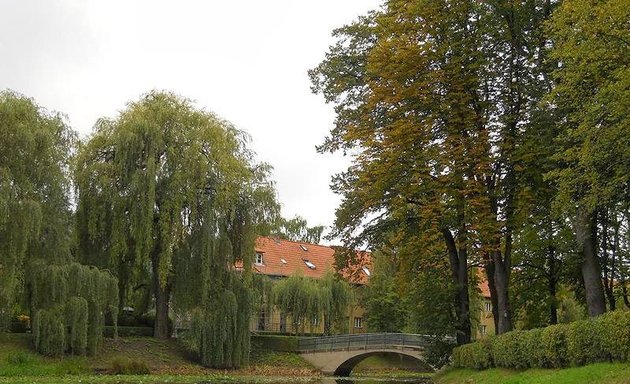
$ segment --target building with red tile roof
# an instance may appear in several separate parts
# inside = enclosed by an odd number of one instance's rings
[[[335,263],[335,254],[340,248],[283,239],[275,237],[261,237],[257,238],[255,248],[256,255],[253,267],[254,272],[266,275],[274,279],[285,278],[297,274],[312,278],[321,278],[329,271],[336,272]],[[494,333],[494,326],[489,288],[485,273],[482,269],[477,269],[477,275],[479,280],[478,287],[481,294],[482,304],[477,330],[473,332],[474,337],[479,338]],[[340,271],[341,275],[349,282],[357,286],[368,284],[371,273],[371,254],[367,252],[357,252],[355,259],[355,266]],[[252,330],[286,332],[287,328],[286,320],[282,319],[276,310],[269,314],[265,314],[264,318],[252,319]],[[349,308],[349,326],[350,332],[364,332],[363,319],[364,310],[360,307]]]
[[[335,272],[335,247],[307,243],[271,237],[258,237],[255,246],[256,255],[253,267],[255,272],[267,275],[274,278],[287,277],[298,273],[306,277],[321,278],[329,271]],[[339,272],[350,282],[356,284],[366,284],[371,273],[370,269],[371,265],[369,252],[359,252],[357,256],[357,266],[353,268],[347,268]]]

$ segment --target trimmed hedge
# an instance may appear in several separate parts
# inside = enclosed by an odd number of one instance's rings
[[[118,326],[117,328],[119,337],[152,337],[154,333],[152,327],[142,326],[136,326],[138,327],[130,326]],[[110,338],[114,336],[114,326],[104,326],[104,336]]]
[[[469,344],[457,347],[453,350],[452,365],[459,368],[480,369],[499,367],[515,369],[536,368],[561,368],[571,366],[578,366],[605,361],[630,362],[630,311],[615,311],[607,313],[596,318],[551,326],[544,328],[522,331],[513,331],[498,336],[494,336]]]
[[[294,336],[265,335],[251,335],[251,341],[252,347],[261,350],[266,350],[284,352],[293,352],[297,351],[298,345],[298,338]]]

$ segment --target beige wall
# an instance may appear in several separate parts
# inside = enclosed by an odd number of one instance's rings
[[[311,322],[299,326],[297,332],[292,325],[292,320],[290,316],[286,316],[284,322],[279,311],[275,306],[270,313],[265,313],[264,318],[256,314],[250,321],[250,330],[260,332],[294,333],[305,333],[324,334],[324,329],[321,316],[316,325]],[[359,306],[355,306],[350,308],[346,317],[346,328],[342,333],[363,333],[367,332],[367,326],[364,314],[365,310]]]
[[[480,313],[479,325],[473,334],[473,337],[476,339],[484,338],[490,335],[495,335],[495,330],[493,317],[492,310],[492,306],[490,298],[483,297],[483,304]]]

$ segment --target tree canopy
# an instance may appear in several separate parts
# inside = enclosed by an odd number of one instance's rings
[[[30,99],[10,91],[0,91],[0,329],[4,329],[16,304],[29,305],[22,299],[26,281],[30,273],[25,271],[37,260],[44,260],[48,263],[59,263],[69,260],[72,235],[70,229],[71,215],[69,162],[74,149],[76,134],[69,128],[61,114],[48,112]]]
[[[79,151],[76,174],[78,190],[77,222],[81,256],[86,262],[108,265],[121,273],[150,265],[156,308],[155,337],[169,337],[168,314],[171,296],[177,311],[197,310],[203,324],[197,328],[201,343],[198,350],[204,363],[215,366],[237,366],[246,361],[249,341],[248,332],[250,304],[251,267],[255,237],[259,226],[274,220],[278,210],[273,185],[268,179],[269,169],[267,165],[254,163],[252,153],[246,148],[247,136],[227,122],[208,112],[194,108],[191,102],[174,94],[154,91],[133,102],[115,119],[101,119],[89,141]],[[233,324],[225,330],[225,320]],[[126,290],[125,282],[121,281],[121,290]]]

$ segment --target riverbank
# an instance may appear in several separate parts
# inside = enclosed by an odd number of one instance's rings
[[[297,354],[288,352],[277,352],[253,345],[249,367],[237,370],[220,370],[206,368],[193,362],[185,350],[174,340],[160,340],[148,337],[133,337],[114,339],[105,339],[102,351],[97,357],[67,356],[63,358],[46,358],[34,352],[31,345],[31,335],[0,333],[0,384],[9,383],[41,384],[56,383],[115,383],[119,384],[136,383],[156,383],[245,382],[249,383],[282,382],[321,382],[321,374]],[[357,366],[352,375],[358,377],[374,376],[395,378],[408,376],[417,377],[427,376],[417,372],[422,368],[415,365],[413,361],[395,356],[373,356]]]
[[[453,369],[438,373],[433,378],[435,384],[538,384],[552,383],[557,384],[585,384],[589,383],[608,384],[630,384],[630,364],[618,363],[599,363],[580,367],[561,369],[531,369],[523,371],[517,371],[505,369],[490,369],[481,371],[466,369]]]
[[[86,376],[110,376],[118,374],[156,375],[168,377],[169,376],[183,375],[193,377],[205,377],[228,378],[234,376],[269,376],[314,377],[321,375],[297,354],[253,349],[249,366],[243,369],[226,371],[206,368],[191,361],[185,350],[174,340],[160,340],[148,337],[135,337],[114,339],[105,339],[102,351],[98,356],[90,357],[67,356],[63,358],[49,358],[41,356],[33,351],[29,334],[14,334],[0,333],[0,382],[6,382],[7,378],[17,378],[26,376],[35,377],[49,376],[58,377],[69,375]],[[98,380],[108,380],[106,377]]]

